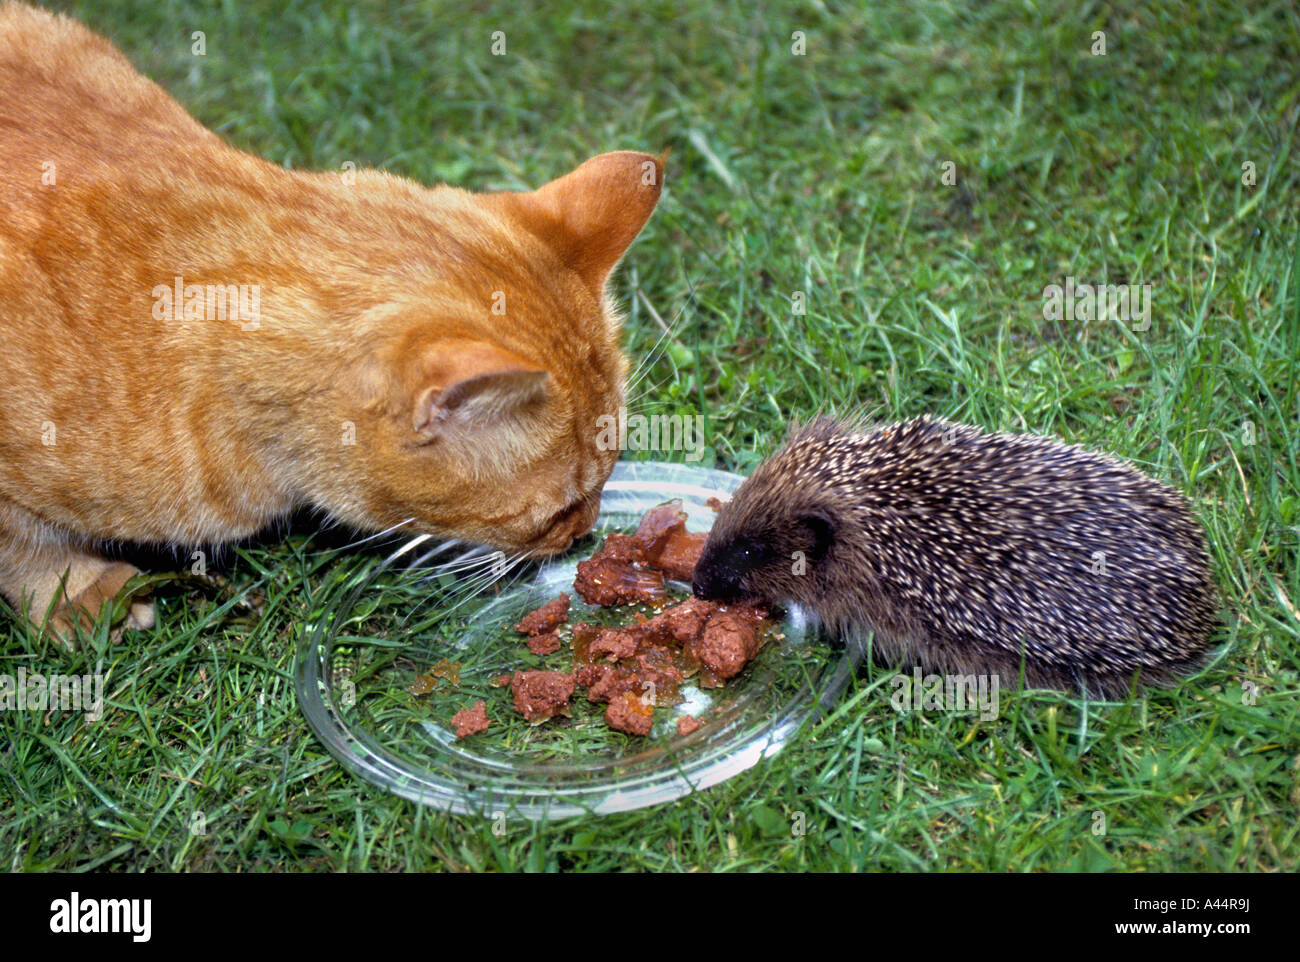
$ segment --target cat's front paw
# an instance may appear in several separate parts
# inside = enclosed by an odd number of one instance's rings
[[[70,644],[75,640],[77,626],[89,630],[107,609],[111,611],[127,582],[142,572],[132,565],[122,562],[103,562],[103,568],[84,586],[73,580],[70,571],[69,588],[76,584],[75,593],[61,601],[51,612],[48,627],[63,643]],[[154,604],[151,597],[138,597],[131,600],[121,624],[122,628],[145,630],[154,627],[156,620]]]
[[[124,622],[124,627],[136,630],[148,630],[154,628],[156,623],[156,615],[154,603],[152,599],[132,601]]]

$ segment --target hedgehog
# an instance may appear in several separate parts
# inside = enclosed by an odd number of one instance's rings
[[[1203,666],[1219,607],[1203,532],[1182,494],[1122,462],[1048,437],[994,433],[928,416],[871,429],[824,417],[796,430],[777,452],[759,465],[719,512],[693,575],[693,591],[701,599],[798,603],[840,637],[870,642],[873,655],[891,665],[901,661],[939,672],[997,675],[1004,686],[1071,689],[1096,697],[1122,698],[1134,682],[1170,684]]]

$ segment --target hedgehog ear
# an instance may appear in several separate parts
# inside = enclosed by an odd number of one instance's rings
[[[829,516],[820,512],[812,512],[800,517],[800,524],[808,530],[812,544],[809,560],[818,562],[824,558],[834,540],[834,526]]]

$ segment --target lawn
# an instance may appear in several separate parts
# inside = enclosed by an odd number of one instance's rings
[[[77,712],[0,712],[0,868],[12,870],[959,870],[1296,871],[1300,866],[1300,249],[1299,20],[1291,3],[912,3],[622,4],[417,3],[124,0],[55,4],[109,37],[200,120],[238,146],[290,167],[337,170],[347,162],[479,190],[535,187],[601,150],[670,150],[664,200],[615,277],[629,355],[643,367],[633,411],[703,416],[708,448],[700,464],[745,473],[778,444],[790,422],[824,409],[889,420],[929,412],[995,429],[1047,433],[1125,458],[1187,493],[1206,528],[1225,605],[1213,665],[1181,686],[1102,704],[1048,691],[1003,692],[999,716],[893,710],[888,666],[865,669],[837,711],[772,759],[714,788],[664,807],[536,824],[445,815],[380,792],[340,769],[303,722],[291,680],[304,617],[333,569],[367,548],[331,555],[309,521],[231,551],[208,578],[180,574],[157,584],[160,626],[68,653],[35,638],[0,612],[0,671],[107,672],[105,718],[90,724]],[[1072,282],[1151,285],[1147,321],[1053,319],[1044,289]]]

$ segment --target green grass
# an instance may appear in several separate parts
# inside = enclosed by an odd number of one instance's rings
[[[211,127],[244,148],[293,167],[337,168],[346,161],[480,189],[536,186],[599,150],[671,148],[666,196],[617,277],[629,353],[649,362],[640,411],[705,415],[709,450],[704,462],[744,473],[777,444],[788,422],[826,407],[888,418],[931,412],[994,428],[1046,432],[1124,457],[1188,493],[1206,526],[1224,595],[1223,655],[1184,686],[1102,705],[1051,692],[1003,693],[1000,717],[893,711],[887,668],[866,672],[835,714],[772,760],[691,799],[626,815],[507,826],[425,810],[358,782],[326,754],[298,713],[291,681],[295,643],[335,563],[308,531],[235,549],[218,579],[170,578],[157,585],[161,626],[68,655],[0,618],[0,671],[108,671],[108,709],[99,724],[65,712],[0,714],[0,867],[7,869],[356,870],[455,869],[1295,871],[1299,867],[1300,511],[1300,213],[1297,209],[1300,22],[1290,4],[1036,3],[746,4],[564,4],[526,15],[513,4],[254,2],[211,6],[167,0],[67,4]],[[1082,281],[1153,284],[1151,326],[1044,320],[1042,290],[1068,275]],[[491,31],[506,31],[507,57],[490,55]],[[190,55],[191,31],[205,31],[207,56]],[[1093,30],[1106,31],[1107,55],[1091,56]],[[793,31],[806,32],[806,56],[791,54]],[[958,183],[940,182],[950,160]]]

